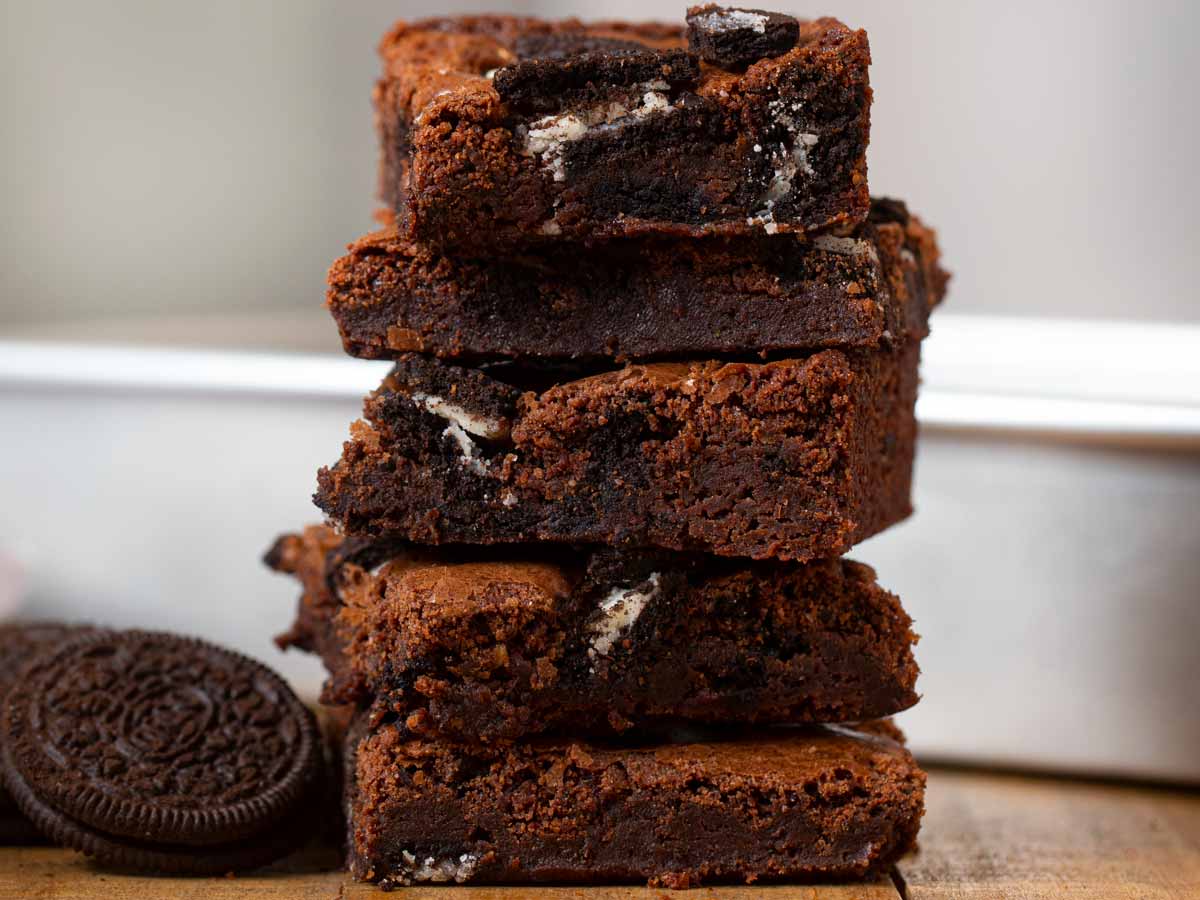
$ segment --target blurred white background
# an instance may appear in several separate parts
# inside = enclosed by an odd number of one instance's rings
[[[324,268],[349,239],[372,228],[375,157],[369,94],[377,70],[374,45],[393,18],[500,7],[541,14],[680,19],[686,3],[661,0],[434,2],[299,0],[214,0],[201,4],[124,0],[27,3],[5,0],[0,25],[0,209],[0,326],[10,333],[63,329],[66,320],[212,314],[228,310],[314,310],[321,300]],[[791,0],[783,6],[802,15],[831,13],[870,31],[876,92],[869,174],[874,192],[902,196],[939,228],[954,275],[954,311],[1198,321],[1200,170],[1194,160],[1200,129],[1195,87],[1200,80],[1200,4],[1187,0],[1012,0],[1003,4],[958,0]],[[314,337],[300,329],[285,340],[332,340],[331,330]]]
[[[926,701],[902,720],[919,750],[934,757],[1200,781],[1200,566],[1200,229],[1200,97],[1200,2],[893,0],[798,0],[779,6],[802,15],[833,14],[871,33],[875,98],[869,172],[874,192],[902,197],[938,230],[954,283],[926,354],[916,518],[857,549],[917,619]],[[269,660],[311,693],[320,679],[315,662],[274,652],[269,636],[287,626],[296,589],[257,562],[276,533],[318,518],[308,499],[317,466],[331,461],[379,367],[339,357],[335,330],[322,309],[325,269],[349,240],[373,228],[376,149],[369,106],[377,39],[394,18],[490,8],[539,14],[680,19],[685,5],[658,1],[457,3],[303,0],[190,4],[124,0],[27,3],[0,0],[0,492],[0,611],[179,629],[206,635]],[[314,356],[108,354],[86,345],[109,342],[322,351]]]

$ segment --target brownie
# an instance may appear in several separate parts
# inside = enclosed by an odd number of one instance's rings
[[[892,345],[925,335],[929,312],[943,297],[947,277],[940,267],[935,235],[897,201],[875,200],[870,219],[850,237],[820,236],[807,243],[788,235],[678,241],[651,237],[606,243],[582,254],[569,245],[549,245],[533,255],[473,259],[451,256],[405,239],[394,226],[361,239],[330,269],[327,302],[348,353],[365,358],[393,358],[409,350],[472,363],[509,359],[636,359]]]
[[[383,75],[375,94],[377,125],[382,146],[381,194],[399,216],[402,235],[423,242],[492,252],[496,247],[652,233],[692,237],[714,234],[847,232],[866,218],[869,204],[866,163],[871,95],[868,79],[870,53],[866,34],[830,18],[795,23],[794,32],[773,26],[758,49],[733,33],[737,59],[699,44],[691,53],[683,27],[476,16],[397,23],[382,41]]]
[[[461,369],[419,356],[405,356],[365,403],[365,419],[353,424],[339,463],[319,471],[316,503],[348,534],[377,538],[403,538],[419,543],[501,543],[542,541],[637,546],[798,561],[843,555],[852,545],[909,515],[919,344],[911,341],[895,351],[822,351],[810,356],[759,363],[710,361],[641,364],[539,387],[547,372],[530,373],[513,368]]]
[[[353,553],[355,547],[368,547],[371,543],[360,539],[342,538],[330,527],[312,526],[305,529],[303,535],[281,535],[263,557],[263,562],[272,570],[296,576],[302,587],[302,600],[298,607],[296,617],[289,630],[276,636],[275,643],[282,650],[296,648],[321,657],[332,671],[342,671],[346,664],[340,659],[341,644],[328,627],[328,622],[336,611],[338,588],[332,577],[347,561],[370,569],[387,557],[371,562],[360,558]]]
[[[858,731],[837,726],[765,730],[744,734],[683,733],[653,743],[621,744],[546,739],[513,745],[497,758],[480,760],[449,744],[407,738],[398,728],[363,717],[352,726],[346,801],[349,823],[349,866],[355,878],[391,886],[419,882],[496,883],[577,882],[643,882],[676,889],[711,882],[771,880],[841,880],[879,875],[913,844],[922,817],[925,776],[908,752],[882,729]]]
[[[631,553],[602,549],[538,554],[534,549],[502,560],[474,558],[460,547],[440,552],[412,546],[393,547],[391,560],[369,569],[345,560],[330,529],[318,526],[281,538],[268,558],[278,570],[295,574],[305,588],[293,634],[312,633],[331,675],[322,699],[332,705],[377,701],[414,734],[468,744],[494,744],[548,731],[606,735],[678,720],[741,723],[838,723],[888,716],[916,703],[912,624],[896,597],[880,588],[870,567],[842,559],[807,564],[753,563],[667,553]]]

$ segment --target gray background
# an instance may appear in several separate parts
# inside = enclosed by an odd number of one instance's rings
[[[233,2],[3,3],[0,24],[0,230],[0,335],[70,331],[113,338],[132,333],[121,317],[184,319],[186,333],[228,335],[229,328],[205,328],[239,313],[238,342],[291,342],[289,316],[317,314],[325,268],[347,241],[372,227],[375,152],[368,93],[377,68],[373,45],[395,17],[481,7],[457,2]],[[1200,140],[1196,95],[1200,3],[1183,2],[984,2],[807,1],[784,4],[800,14],[831,12],[871,32],[876,96],[870,170],[874,190],[903,197],[940,229],[948,263],[954,271],[953,311],[1197,321],[1199,175],[1194,160]],[[686,4],[656,0],[554,3],[495,0],[492,6],[540,13],[679,18]],[[294,343],[308,343],[313,331],[297,325]],[[332,330],[325,324],[319,338],[332,348]]]

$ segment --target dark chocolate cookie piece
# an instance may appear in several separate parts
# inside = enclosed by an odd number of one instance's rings
[[[253,660],[200,641],[159,632],[93,632],[37,657],[23,673],[21,689],[10,693],[3,706],[2,728],[5,780],[22,810],[51,821],[43,806],[84,834],[94,832],[118,846],[130,844],[172,845],[227,846],[269,831],[298,808],[320,775],[321,747],[313,717],[278,676]],[[70,844],[86,851],[97,840],[78,838]],[[112,862],[141,865],[136,859],[114,858]]]
[[[25,623],[9,623],[0,625],[0,700],[5,695],[16,680],[22,667],[39,653],[81,634],[93,630],[90,626],[72,625],[56,622],[29,622]],[[14,802],[0,783],[0,845],[26,844],[37,841],[42,835],[23,816]]]
[[[688,51],[641,48],[593,50],[560,57],[524,59],[498,70],[493,77],[493,85],[504,102],[523,112],[553,112],[609,99],[619,89],[663,90],[693,84],[699,77],[699,60]]]
[[[646,49],[645,44],[632,40],[600,36],[586,32],[573,32],[552,31],[524,33],[518,36],[512,46],[512,51],[520,60],[541,59],[560,59],[585,53],[600,51],[635,50]]]
[[[24,623],[7,623],[0,626],[0,695],[5,694],[22,667],[40,652],[94,629],[86,625],[73,625],[57,622],[28,622]]]
[[[403,354],[385,381],[396,389],[399,401],[406,405],[413,405],[447,421],[447,431],[458,439],[461,445],[464,434],[489,440],[506,440],[517,412],[517,402],[522,392],[477,370],[444,365],[435,360],[415,354]]]
[[[795,46],[799,38],[799,21],[791,16],[760,10],[723,7],[710,4],[689,8],[687,16],[687,35],[689,47],[706,62],[727,69],[740,69],[760,59],[781,56]]]
[[[39,832],[56,844],[79,851],[108,867],[173,875],[217,875],[254,869],[281,858],[302,845],[313,831],[313,823],[310,817],[295,815],[251,839],[201,846],[150,842],[107,834],[67,816],[38,796],[13,766],[12,755],[5,746],[3,754],[6,782],[22,812]],[[315,807],[323,801],[323,788],[313,784],[305,801]]]

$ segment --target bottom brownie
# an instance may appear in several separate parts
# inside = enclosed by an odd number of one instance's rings
[[[407,739],[391,724],[373,725],[364,714],[350,731],[346,803],[349,822],[349,866],[355,878],[389,887],[419,882],[494,883],[573,882],[641,882],[678,889],[708,882],[863,878],[881,872],[913,845],[923,811],[925,776],[888,723],[854,729],[836,726],[770,729],[734,735],[694,732],[651,745],[591,744],[575,741],[538,741],[517,745],[491,761],[466,756],[449,744]]]

